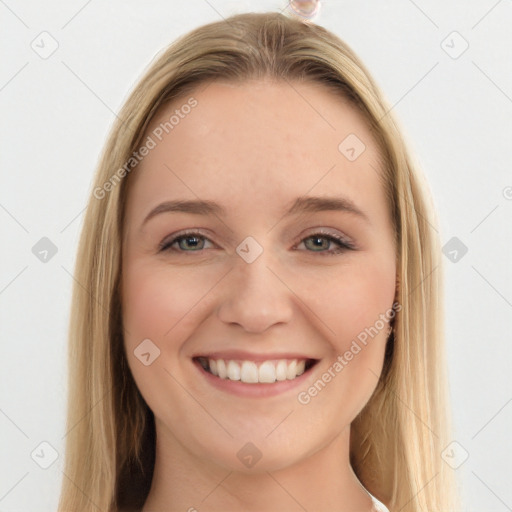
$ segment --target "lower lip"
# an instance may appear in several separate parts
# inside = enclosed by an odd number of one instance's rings
[[[301,375],[291,380],[277,381],[273,383],[245,383],[241,381],[220,378],[210,373],[203,368],[199,362],[192,361],[202,375],[206,378],[207,382],[218,389],[238,396],[259,398],[278,395],[294,389],[300,386],[304,386],[305,382],[309,377],[313,369],[317,366],[318,362],[310,368]]]

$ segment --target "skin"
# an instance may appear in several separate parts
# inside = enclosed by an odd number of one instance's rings
[[[388,324],[307,404],[298,403],[297,392],[307,390],[351,345],[357,336],[393,306],[396,283],[396,260],[391,219],[379,177],[378,150],[361,115],[352,106],[320,84],[259,80],[235,84],[216,82],[202,85],[193,95],[199,104],[147,155],[132,175],[127,201],[123,247],[122,294],[126,354],[138,388],[156,417],[157,451],[153,482],[143,512],[200,510],[209,512],[230,510],[371,512],[371,499],[354,474],[349,462],[350,424],[371,397],[382,369]],[[298,352],[320,360],[300,387],[272,397],[240,397],[214,388],[192,363],[192,355],[233,348],[259,354]],[[283,212],[296,198],[304,195],[347,196],[368,216],[369,222],[347,211],[325,211],[283,218]],[[161,213],[140,227],[149,211],[162,201],[177,199],[212,199],[227,208],[226,217],[185,213]],[[338,247],[322,237],[320,250],[305,240],[321,228],[349,238],[358,248],[328,255]],[[185,242],[159,254],[159,244],[186,229],[202,229],[199,251]],[[355,161],[350,161],[337,149],[341,141],[353,132],[367,147]],[[238,245],[250,235],[264,250],[254,262],[248,263],[235,252]],[[160,350],[159,357],[146,367],[133,353],[143,339],[150,339]],[[250,441],[263,456],[251,469],[242,464],[236,453]],[[177,108],[186,103],[188,97],[162,107],[149,125],[143,140]]]

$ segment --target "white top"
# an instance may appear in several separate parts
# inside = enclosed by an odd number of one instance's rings
[[[390,512],[388,508],[381,502],[370,493],[363,485],[354,472],[352,466],[350,466],[353,475],[361,487],[370,497],[372,501],[373,505],[372,512]]]
[[[369,493],[368,493],[372,499],[374,508],[374,511],[371,512],[389,512],[389,509],[382,503],[376,498]]]

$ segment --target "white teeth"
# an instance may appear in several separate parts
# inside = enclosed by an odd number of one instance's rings
[[[258,364],[252,361],[245,361],[239,362],[234,360],[212,359],[205,359],[205,368],[207,360],[210,372],[220,378],[249,383],[273,383],[277,381],[292,380],[301,375],[305,372],[306,360],[269,360]]]
[[[297,366],[297,362],[298,361],[294,360],[287,366],[287,379],[290,380],[294,379],[297,375],[296,370]]]
[[[247,383],[258,383],[258,370],[257,366],[254,362],[248,361],[243,361],[241,369],[241,381]]]
[[[259,382],[266,383],[272,383],[276,381],[276,368],[274,364],[270,361],[266,361],[260,365],[259,370]]]
[[[276,368],[276,377],[278,381],[281,381],[286,380],[287,370],[287,365],[285,360],[281,360],[277,363]]]
[[[227,373],[226,366],[224,361],[220,359],[221,360],[217,360],[217,369],[218,375],[219,377],[224,379],[227,378]]]
[[[231,380],[240,380],[241,376],[241,369],[239,365],[234,361],[230,360],[227,365],[227,377]]]

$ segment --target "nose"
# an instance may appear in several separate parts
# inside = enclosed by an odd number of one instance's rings
[[[266,250],[254,262],[248,263],[241,258],[236,261],[234,270],[226,277],[222,302],[217,311],[218,318],[224,323],[240,325],[246,332],[257,333],[263,332],[274,325],[288,323],[292,317],[293,309],[293,294],[280,274],[278,265],[272,260],[266,256]]]

